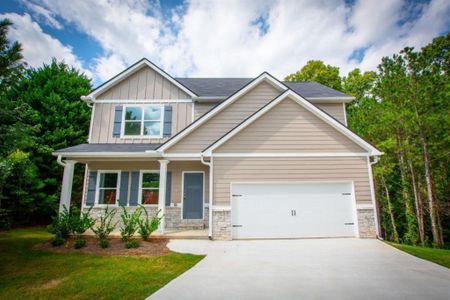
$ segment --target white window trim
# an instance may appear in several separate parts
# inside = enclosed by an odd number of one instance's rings
[[[159,175],[160,175],[160,171],[158,170],[140,170],[139,183],[139,189],[138,200],[138,204],[142,205],[145,207],[158,207],[158,204],[143,204],[142,201],[142,192],[143,186],[142,188],[143,178],[143,174],[146,173],[156,173]],[[160,190],[160,187],[158,187],[158,194]]]
[[[94,206],[99,207],[105,207],[109,206],[111,207],[115,207],[119,206],[118,199],[119,201],[120,195],[120,189],[121,171],[119,170],[97,170],[97,176],[96,189]],[[115,173],[118,175],[117,179],[115,204],[99,204],[100,181],[101,174],[105,174],[106,173]]]
[[[182,175],[181,194],[181,209],[182,219],[186,219],[184,217],[183,203],[184,205],[184,175],[187,173],[202,173],[203,178],[203,182],[202,201],[203,205],[202,206],[202,218],[200,219],[194,219],[197,220],[204,220],[204,216],[205,198],[206,185],[205,180],[205,171],[198,171],[192,170],[194,171],[182,171]]]
[[[163,138],[164,120],[164,105],[162,104],[139,104],[133,105],[129,104],[131,105],[125,105],[123,106],[121,122],[121,131],[120,138],[126,139],[139,138],[156,138],[160,139]],[[160,126],[160,134],[158,135],[145,135],[143,134],[144,128],[144,109],[147,107],[159,107],[161,111]],[[125,122],[126,108],[130,108],[128,107],[138,107],[142,109],[140,123],[141,121],[141,135],[125,135]],[[155,122],[157,121],[152,121]]]

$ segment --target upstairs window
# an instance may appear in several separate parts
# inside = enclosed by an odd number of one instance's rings
[[[163,112],[162,105],[147,105],[143,106],[125,106],[124,111],[124,117],[123,136],[128,137],[151,137],[160,138],[162,137],[163,123]]]

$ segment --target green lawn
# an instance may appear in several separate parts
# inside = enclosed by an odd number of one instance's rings
[[[450,269],[450,250],[444,249],[440,249],[425,247],[413,246],[388,242],[386,242],[390,245],[401,250],[410,254],[418,257],[435,263],[446,267]]]
[[[139,299],[143,299],[156,291],[200,261],[204,257],[196,255],[173,253],[158,257],[135,257],[101,256],[76,253],[70,254],[57,254],[32,250],[31,247],[35,244],[49,239],[50,235],[42,228],[29,228],[0,233],[0,299]]]

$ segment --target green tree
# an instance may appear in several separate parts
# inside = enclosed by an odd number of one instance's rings
[[[36,194],[33,200],[40,204],[38,214],[43,217],[48,216],[55,210],[58,200],[62,169],[51,154],[54,150],[86,142],[88,127],[89,129],[90,109],[80,100],[80,96],[88,93],[91,87],[90,80],[83,74],[62,62],[53,60],[51,64],[35,69],[31,68],[26,71],[24,77],[18,84],[11,96],[19,101],[28,105],[30,109],[31,115],[27,121],[30,126],[38,128],[34,138],[35,142],[33,146],[27,150],[34,152],[30,159],[37,168],[37,172],[42,181],[41,193]],[[81,191],[82,173],[77,167],[74,179],[74,186],[75,190]],[[79,199],[81,192],[73,198]]]
[[[312,81],[317,82],[329,87],[333,88],[337,90],[342,90],[341,79],[339,73],[339,68],[329,65],[325,65],[323,61],[317,60],[311,60],[298,71],[285,77],[284,81]]]

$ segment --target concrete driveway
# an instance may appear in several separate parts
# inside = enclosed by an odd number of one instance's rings
[[[306,239],[302,240],[267,240],[216,242],[201,240],[173,240],[168,245],[174,251],[188,253],[207,254],[206,258],[190,270],[180,276],[152,295],[150,299],[315,299],[450,299],[450,270],[407,254],[389,246],[378,240],[342,239]]]

